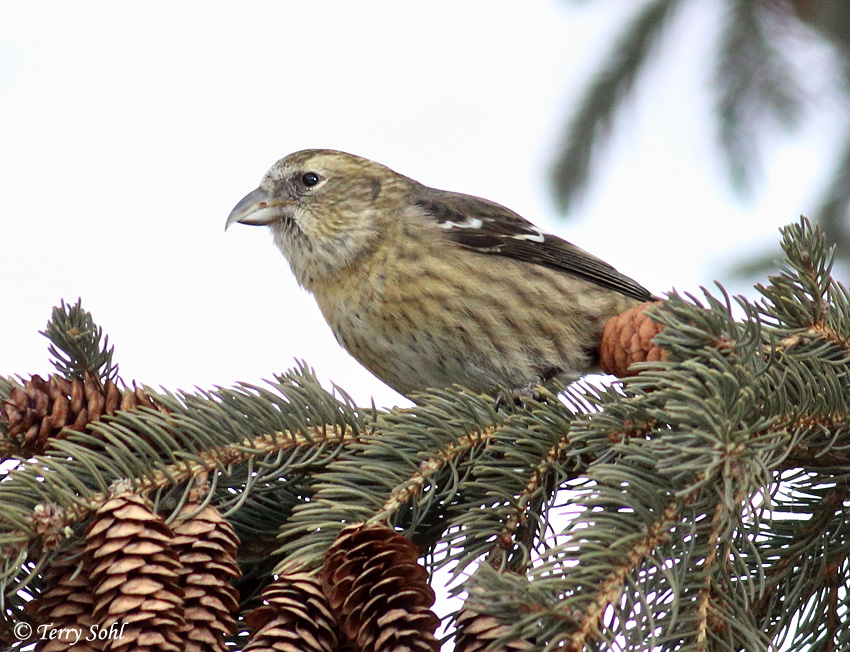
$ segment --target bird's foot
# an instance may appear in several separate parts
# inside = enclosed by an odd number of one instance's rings
[[[503,389],[498,392],[494,404],[494,409],[498,410],[503,409],[509,409],[510,407],[523,408],[529,400],[538,402],[543,398],[539,389],[540,381],[533,381],[522,387],[509,389]]]
[[[511,406],[519,408],[525,407],[528,400],[535,402],[546,402],[549,398],[552,395],[544,389],[546,385],[552,381],[562,370],[556,367],[546,367],[535,380],[529,382],[521,387],[509,389],[501,389],[497,395],[494,406],[497,411],[504,408]]]

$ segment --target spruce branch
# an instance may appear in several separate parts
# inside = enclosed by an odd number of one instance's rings
[[[446,516],[468,474],[472,464],[485,448],[495,429],[504,417],[493,411],[493,398],[456,390],[441,390],[422,396],[427,405],[379,414],[373,430],[315,477],[315,493],[310,501],[297,506],[291,519],[281,528],[281,537],[285,542],[280,551],[286,558],[275,572],[301,567],[313,568],[319,565],[323,555],[346,524],[357,523],[393,524],[421,541],[424,549],[430,547],[447,526]]]
[[[599,392],[594,412],[575,418],[568,430],[571,453],[595,451],[582,473],[588,483],[571,488],[572,512],[561,532],[542,542],[538,561],[523,578],[496,575],[482,565],[469,587],[484,586],[484,595],[501,592],[485,611],[508,628],[498,644],[534,638],[540,649],[589,649],[614,645],[619,649],[765,649],[796,622],[808,631],[795,637],[796,644],[844,640],[842,582],[850,548],[846,534],[847,464],[841,465],[849,445],[850,390],[846,382],[850,366],[843,343],[848,335],[847,292],[828,277],[832,259],[819,232],[805,222],[785,228],[786,266],[765,293],[772,301],[756,305],[739,296],[733,300],[744,319],[733,317],[733,301],[725,292],[699,300],[672,295],[652,312],[667,326],[654,341],[670,353],[667,361],[643,364],[641,375],[622,381],[622,392]],[[766,578],[791,591],[784,601],[766,588]],[[823,616],[830,626],[826,633],[814,633]],[[813,602],[822,605],[816,617],[809,609]]]
[[[791,624],[782,617],[785,610],[802,611],[817,593],[835,582],[825,565],[810,553],[821,547],[822,543],[835,541],[837,519],[845,509],[850,493],[850,487],[846,482],[819,492],[808,522],[803,528],[791,528],[780,522],[764,532],[764,547],[769,553],[772,562],[765,570],[764,581],[764,591],[752,609],[759,622],[776,623],[779,636],[793,635]],[[836,559],[846,558],[847,546]],[[846,541],[847,534],[841,535]]]
[[[45,329],[40,333],[50,340],[49,351],[53,358],[53,363],[60,375],[68,379],[76,378],[83,379],[89,373],[103,381],[117,378],[118,368],[112,361],[114,347],[108,347],[108,337],[103,336],[102,328],[96,325],[91,313],[82,308],[82,302],[80,298],[74,305],[65,304],[64,300],[54,309]]]
[[[801,218],[800,222],[782,228],[782,246],[785,253],[785,263],[780,266],[780,275],[771,277],[769,286],[757,285],[756,289],[765,297],[766,303],[760,309],[765,318],[787,330],[782,341],[782,350],[822,342],[835,346],[830,358],[843,363],[850,355],[850,297],[846,288],[830,277],[835,255],[835,246],[828,246],[826,237],[819,227],[813,227],[807,219]]]
[[[132,387],[133,404],[116,403],[99,418],[47,440],[43,454],[18,458],[0,486],[0,578],[8,623],[0,623],[0,638],[12,622],[32,617],[23,610],[32,597],[47,596],[46,618],[67,604],[102,603],[66,556],[99,518],[124,519],[128,531],[149,522],[210,553],[202,559],[186,549],[178,555],[185,574],[198,624],[187,627],[202,640],[224,642],[236,601],[230,582],[241,568],[239,610],[244,615],[257,605],[255,645],[298,644],[286,627],[307,627],[323,650],[343,631],[353,641],[362,629],[376,635],[362,642],[378,649],[394,641],[417,640],[431,650],[436,619],[425,607],[427,574],[441,568],[472,576],[452,590],[469,593],[464,613],[456,618],[463,649],[624,650],[841,649],[850,638],[847,576],[850,571],[850,297],[830,276],[832,255],[819,231],[803,220],[782,231],[786,260],[780,274],[768,281],[758,302],[707,290],[699,297],[673,295],[647,312],[666,327],[653,338],[668,354],[665,360],[641,363],[641,374],[603,388],[581,383],[497,412],[492,399],[455,388],[422,395],[416,407],[383,411],[359,408],[338,387],[327,392],[304,364],[264,384],[179,392]],[[109,504],[111,487],[120,480],[147,514]],[[50,396],[49,389],[13,403],[18,412]],[[322,575],[329,548],[336,552],[335,583]],[[393,591],[413,578],[417,597],[411,602]],[[209,609],[204,600],[207,583],[225,597]],[[8,382],[6,402],[25,387]],[[277,569],[286,579],[263,592]],[[73,586],[57,592],[56,583],[66,576]],[[245,639],[245,631],[227,637],[227,645]],[[366,532],[344,543],[342,532]],[[221,551],[231,561],[215,565]],[[388,583],[371,586],[378,574]]]
[[[455,563],[452,573],[456,577],[477,560],[486,558],[492,566],[522,573],[532,561],[535,547],[541,540],[548,525],[548,509],[542,508],[553,499],[557,489],[582,476],[594,454],[586,450],[577,452],[571,441],[571,421],[578,416],[594,409],[593,393],[563,388],[559,396],[545,394],[546,402],[527,401],[524,410],[512,415],[493,432],[487,447],[472,469],[467,487],[450,511],[451,522],[456,526],[446,533],[441,541],[448,553],[441,565]]]
[[[64,510],[64,527],[73,521],[85,519],[109,498],[109,486],[118,479],[133,478],[133,492],[143,495],[180,485],[211,472],[222,472],[244,461],[271,457],[275,460],[273,476],[263,478],[267,481],[303,466],[316,467],[327,463],[337,451],[333,450],[322,457],[316,454],[317,449],[347,445],[358,440],[353,431],[317,427],[300,433],[274,432],[218,446],[209,446],[193,454],[183,450],[171,464],[162,464],[156,449],[137,435],[135,430],[148,433],[159,427],[161,451],[172,452],[181,446],[165,428],[179,432],[181,424],[177,415],[144,410],[132,415],[122,413],[109,422],[98,425],[102,439],[80,434],[54,444],[51,455],[42,456],[11,471],[7,482],[0,486],[4,525],[17,524],[17,529],[0,528],[0,545],[22,544],[38,534],[29,524],[28,510],[34,510],[41,504],[61,505]],[[150,453],[148,460],[138,458],[130,462],[127,453],[133,451]],[[95,482],[88,484],[80,478],[94,478]],[[304,451],[308,452],[306,463],[301,458]]]
[[[206,394],[156,395],[157,402],[168,410],[141,409],[119,413],[89,426],[88,432],[71,434],[64,440],[54,440],[48,454],[20,461],[0,485],[0,544],[4,551],[4,564],[0,571],[0,582],[18,587],[20,574],[32,575],[20,561],[31,554],[44,563],[50,551],[37,543],[73,535],[72,529],[107,502],[112,482],[126,477],[140,495],[170,496],[175,490],[182,495],[196,477],[212,474],[219,505],[234,512],[251,496],[255,516],[261,513],[273,534],[287,515],[287,503],[276,500],[286,479],[308,475],[338,456],[338,451],[357,439],[357,432],[366,428],[365,416],[318,387],[315,377],[303,367],[279,378],[273,385],[274,391],[245,385],[233,390],[220,389]],[[58,511],[50,529],[39,526],[39,503]],[[158,508],[175,514],[185,500],[178,497],[158,502]],[[252,401],[261,407],[260,419],[250,420]],[[276,417],[269,412],[267,398],[273,394],[278,413]],[[273,496],[265,509],[258,496]],[[282,413],[291,405],[295,406],[290,414]],[[293,429],[278,430],[282,424]],[[264,425],[276,428],[265,432]]]

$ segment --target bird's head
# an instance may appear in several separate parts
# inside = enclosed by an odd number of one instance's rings
[[[275,242],[287,259],[299,283],[308,289],[315,283],[336,274],[343,268],[354,264],[375,247],[381,234],[389,225],[384,222],[398,216],[395,207],[404,206],[404,200],[415,185],[413,181],[379,164],[364,158],[333,150],[303,150],[289,155],[275,163],[263,178],[258,188],[246,195],[234,208],[227,219],[226,228],[235,223],[270,226]]]

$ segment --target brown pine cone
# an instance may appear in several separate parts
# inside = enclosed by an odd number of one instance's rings
[[[263,591],[263,604],[246,615],[246,622],[255,632],[245,648],[245,652],[273,652],[277,650],[297,650],[301,652],[340,652],[343,648],[339,642],[339,631],[322,590],[321,583],[316,577],[304,572],[284,573]]]
[[[184,592],[184,613],[185,625],[181,633],[185,652],[226,652],[224,637],[234,633],[236,625],[234,616],[238,611],[238,593],[230,582],[241,574],[236,559],[239,541],[234,529],[213,506],[200,507],[196,502],[185,505],[172,525],[174,536],[171,544],[181,566],[178,571],[179,583]]]
[[[531,640],[523,639],[508,640],[497,646],[493,644],[507,635],[510,630],[509,626],[486,613],[486,603],[482,598],[484,592],[479,586],[471,589],[463,608],[459,613],[455,622],[455,652],[521,652],[535,647]]]
[[[407,538],[387,527],[356,524],[344,528],[326,554],[323,575],[323,589],[345,637],[361,652],[390,652],[396,650],[436,652],[440,645],[434,634],[440,620],[430,609],[436,596],[427,581],[429,572],[418,563],[418,547]]]
[[[517,652],[530,649],[534,646],[526,640],[514,641],[498,647],[492,646],[493,642],[504,636],[508,632],[509,628],[487,614],[477,613],[468,609],[463,609],[456,620],[455,647],[455,652],[482,652],[486,650],[493,652]]]
[[[655,305],[661,302],[645,302],[610,319],[606,322],[600,344],[600,366],[603,371],[621,378],[637,375],[636,371],[629,369],[634,362],[667,360],[667,352],[652,343],[652,338],[665,329],[663,325],[653,321],[644,311],[649,306]]]
[[[89,582],[90,562],[79,559],[79,549],[72,549],[57,556],[47,571],[45,579],[45,589],[37,599],[27,605],[27,610],[35,614],[37,623],[48,625],[46,636],[39,636],[36,641],[35,649],[40,652],[58,652],[69,650],[76,652],[97,652],[104,649],[105,642],[96,638],[89,640],[92,627],[97,628],[97,621],[92,617],[95,599]],[[50,634],[56,632],[55,637],[51,639]]]
[[[111,415],[120,410],[127,410],[142,406],[156,408],[156,403],[139,388],[120,390],[112,380],[108,379],[103,383],[94,374],[87,374],[85,379],[74,378],[70,380],[52,374],[47,381],[37,375],[33,375],[22,388],[15,387],[7,400],[0,402],[0,417],[8,423],[8,438],[20,454],[32,455],[44,452],[51,438],[65,438],[70,431],[82,431],[88,423],[99,421],[103,415]]]
[[[184,627],[183,608],[183,591],[179,585],[180,563],[172,546],[174,534],[160,516],[153,512],[150,501],[132,493],[129,488],[118,485],[112,492],[112,497],[98,509],[86,533],[85,554],[91,560],[90,585],[94,596],[93,615],[101,629],[120,628],[120,635],[106,640],[105,650],[109,652],[139,652],[143,650],[155,650],[159,652],[182,652],[185,648],[180,633]]]

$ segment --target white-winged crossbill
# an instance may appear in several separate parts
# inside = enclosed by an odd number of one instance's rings
[[[430,188],[372,161],[334,150],[304,150],[285,157],[268,170],[259,187],[238,202],[226,222],[269,226],[298,283],[312,293],[339,343],[373,374],[402,394],[457,384],[485,393],[501,388],[523,393],[554,379],[570,381],[597,368],[600,337],[606,320],[637,304],[654,299],[651,293],[601,260],[570,243],[545,232],[503,206],[482,198]]]

